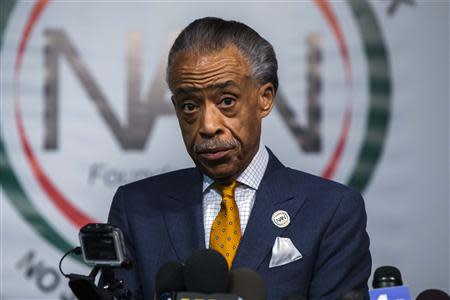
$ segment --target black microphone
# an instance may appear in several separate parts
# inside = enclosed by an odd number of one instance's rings
[[[229,278],[229,292],[233,294],[237,295],[245,300],[267,300],[267,290],[263,280],[259,274],[254,271],[250,269],[244,268],[240,268],[231,271]]]
[[[400,271],[395,267],[391,266],[384,266],[377,268],[374,273],[372,285],[374,289],[390,287],[399,286],[403,285],[403,283]]]
[[[396,267],[390,266],[383,266],[376,269],[374,273],[373,280],[372,284],[374,289],[369,291],[370,299],[374,300],[383,299],[403,299],[408,300],[411,298],[410,295],[409,288],[403,285],[402,277],[400,271]]]
[[[187,292],[180,292],[176,294],[176,298],[173,300],[247,300],[241,298],[236,295],[232,294],[216,293],[211,294],[207,293]]]
[[[162,300],[174,299],[174,293],[186,290],[185,286],[184,275],[184,267],[181,263],[173,261],[169,261],[160,267],[156,275],[155,284],[155,288],[157,299]]]
[[[422,292],[417,296],[416,300],[450,300],[450,296],[446,293],[443,291],[436,289],[429,289]]]
[[[282,298],[282,300],[306,300],[306,298],[301,295],[297,294],[293,294]]]
[[[227,261],[225,259],[219,252],[211,249],[202,249],[204,250],[199,250],[193,253],[190,258],[186,261],[184,269],[184,275],[186,291],[202,293],[226,293],[228,286],[228,274],[229,274]]]
[[[337,300],[366,300],[368,299],[368,295],[367,292],[363,292],[360,290],[352,290],[345,292],[338,297]]]

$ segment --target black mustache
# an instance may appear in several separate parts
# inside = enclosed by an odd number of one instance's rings
[[[195,144],[193,148],[195,153],[211,152],[212,151],[216,149],[229,149],[237,147],[238,145],[237,141],[233,140],[226,141],[216,139],[218,140],[207,140],[204,142],[197,144]]]

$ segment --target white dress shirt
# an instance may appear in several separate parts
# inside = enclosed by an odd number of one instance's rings
[[[235,189],[235,200],[239,209],[241,233],[243,236],[255,199],[257,190],[267,167],[269,156],[268,152],[264,145],[260,144],[258,151],[248,166],[244,171],[237,179],[237,185]],[[205,235],[205,240],[206,248],[209,248],[209,241],[212,224],[220,210],[222,198],[221,194],[213,187],[214,180],[203,174],[203,212]]]

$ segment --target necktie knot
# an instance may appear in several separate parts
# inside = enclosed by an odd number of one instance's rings
[[[237,183],[237,182],[235,179],[233,182],[228,185],[220,184],[222,183],[215,182],[215,185],[218,191],[219,191],[223,198],[228,197],[234,197],[234,191],[236,187]]]

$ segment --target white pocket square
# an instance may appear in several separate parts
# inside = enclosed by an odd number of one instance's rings
[[[271,268],[284,265],[300,259],[302,258],[302,255],[292,242],[290,238],[280,237],[276,237],[275,242],[272,249],[272,254],[271,259],[269,264],[269,268]]]

